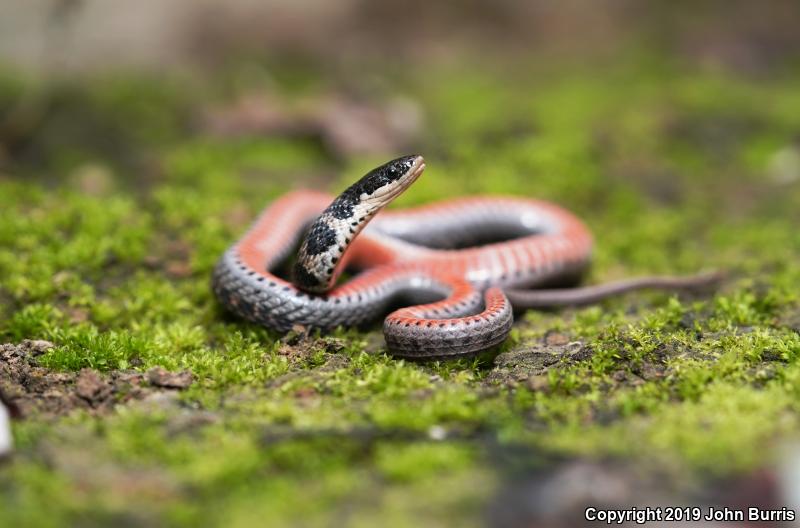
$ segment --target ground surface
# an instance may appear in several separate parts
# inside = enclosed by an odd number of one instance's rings
[[[323,134],[278,130],[261,137],[236,133],[241,121],[212,126],[198,117],[254,93],[270,93],[285,107],[338,91],[302,71],[249,70],[212,83],[183,78],[109,77],[43,86],[7,71],[0,81],[0,102],[10,115],[2,131],[0,187],[0,344],[0,386],[23,412],[14,426],[16,455],[0,467],[0,526],[234,526],[273,525],[427,526],[516,525],[533,518],[569,516],[572,502],[628,503],[676,497],[698,501],[732,483],[770,473],[775,454],[800,432],[800,306],[800,209],[800,75],[752,79],[637,58],[630,65],[607,68],[525,66],[505,75],[468,70],[422,69],[375,88],[377,102],[401,94],[425,123],[397,144],[426,156],[429,169],[397,206],[474,193],[508,193],[554,200],[585,218],[598,239],[590,284],[640,274],[725,269],[729,276],[716,296],[688,300],[662,294],[633,295],[585,309],[526,314],[498,354],[454,363],[413,364],[387,357],[379,331],[342,330],[330,336],[278,335],[226,315],[208,290],[212,265],[263,205],[289,188],[307,186],[337,191],[391,155],[355,154]],[[570,480],[598,484],[588,490]]]

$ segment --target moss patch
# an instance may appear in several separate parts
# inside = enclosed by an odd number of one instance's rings
[[[101,417],[80,411],[57,419],[33,411],[13,427],[18,454],[0,469],[0,524],[11,526],[106,525],[183,525],[328,524],[333,519],[349,525],[480,524],[481,514],[512,476],[566,459],[599,458],[621,461],[668,475],[671,482],[741,475],[770,464],[773,451],[798,433],[798,318],[800,169],[784,162],[800,147],[800,76],[756,82],[722,74],[680,69],[649,58],[617,68],[542,76],[518,74],[510,81],[454,70],[420,71],[400,84],[422,107],[428,126],[419,141],[430,168],[397,206],[475,193],[509,193],[554,200],[583,216],[597,236],[597,252],[587,282],[598,282],[639,274],[724,269],[730,274],[721,291],[707,300],[680,298],[658,293],[629,296],[584,309],[524,314],[498,356],[451,363],[413,364],[387,357],[377,331],[339,330],[331,336],[283,336],[232,318],[218,307],[207,285],[213,263],[265,203],[303,182],[337,192],[381,160],[358,156],[343,166],[300,138],[206,138],[190,125],[209,96],[186,80],[115,79],[47,90],[64,115],[92,115],[91,120],[44,120],[26,137],[3,138],[6,167],[0,175],[0,343],[39,339],[55,343],[35,359],[45,376],[74,376],[84,368],[110,377],[121,370],[142,376],[153,368],[190,372],[195,382],[169,397],[127,402]],[[26,84],[6,74],[3,105],[10,105]],[[80,130],[61,143],[66,123]],[[322,89],[309,81],[304,95]]]

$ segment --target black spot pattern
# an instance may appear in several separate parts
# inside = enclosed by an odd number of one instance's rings
[[[329,226],[325,222],[324,218],[319,218],[312,226],[309,230],[305,238],[306,244],[305,250],[310,255],[318,255],[327,251],[336,244],[336,232]]]
[[[325,211],[335,218],[342,220],[350,218],[353,214],[353,209],[360,201],[360,195],[365,194],[370,195],[380,188],[399,179],[411,169],[417,156],[413,155],[395,159],[372,170],[354,184],[345,190]]]
[[[403,309],[414,322],[399,316],[391,317],[384,322],[384,331],[388,348],[393,355],[415,359],[430,359],[464,357],[494,347],[506,338],[513,322],[512,306],[499,290],[491,295],[485,288],[494,284],[490,281],[474,281],[471,294],[453,298],[454,290],[462,288],[467,277],[450,277],[452,270],[444,268],[442,278],[438,268],[416,270],[398,262],[396,273],[376,274],[372,279],[349,291],[330,295],[324,293],[333,282],[335,267],[343,264],[342,255],[347,245],[378,208],[398,193],[381,194],[381,200],[375,200],[375,194],[409,173],[418,157],[409,156],[392,161],[372,171],[337,198],[307,230],[296,262],[291,269],[295,286],[312,293],[303,293],[271,274],[288,258],[292,246],[287,242],[284,248],[253,263],[243,261],[247,246],[236,244],[225,253],[213,271],[212,286],[216,295],[227,309],[249,320],[280,331],[286,331],[296,324],[329,330],[338,326],[359,326],[399,303],[411,305]],[[528,266],[514,271],[514,280],[504,273],[499,281],[514,284],[539,284],[553,278],[559,278],[574,265],[582,267],[588,260],[592,239],[570,240],[555,221],[552,235],[563,238],[576,251],[575,255],[545,263],[533,262]],[[490,208],[485,231],[507,232],[506,223],[517,225],[516,214],[503,214],[503,201]],[[280,210],[264,212],[266,222],[283,221]],[[438,308],[428,309],[422,303],[431,303],[431,297],[450,300]],[[528,210],[547,217],[536,204],[520,207],[519,215]],[[304,217],[291,227],[299,230],[309,219]],[[372,200],[361,203],[361,196],[371,196]],[[291,241],[295,242],[300,233],[293,231]],[[465,318],[477,314],[481,317]]]
[[[312,288],[316,288],[322,285],[316,276],[311,273],[303,266],[299,263],[296,263],[293,270],[293,282],[300,288],[307,289]]]

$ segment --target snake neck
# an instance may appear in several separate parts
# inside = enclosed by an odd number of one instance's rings
[[[338,196],[312,223],[303,237],[292,273],[292,282],[300,289],[314,293],[323,293],[331,289],[344,268],[343,257],[352,242],[375,215],[379,211],[403,192],[420,176],[425,167],[423,157],[414,155],[395,159],[372,170]]]

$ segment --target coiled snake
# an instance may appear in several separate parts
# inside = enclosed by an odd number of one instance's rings
[[[389,352],[400,357],[427,359],[462,357],[492,348],[506,339],[513,321],[513,309],[592,303],[609,295],[640,288],[693,289],[715,282],[718,276],[711,274],[680,278],[648,277],[591,287],[553,290],[521,290],[549,284],[573,282],[589,264],[593,240],[586,226],[570,212],[548,202],[519,198],[493,197],[460,198],[402,211],[378,212],[419,178],[425,167],[422,156],[405,156],[375,168],[336,198],[316,191],[295,191],[283,196],[265,209],[247,233],[223,255],[213,272],[213,291],[225,307],[246,319],[283,332],[297,325],[321,329],[363,325],[396,307],[384,320],[383,329]],[[289,280],[280,277],[277,271],[300,243]],[[336,282],[344,269],[360,271],[342,284]]]

